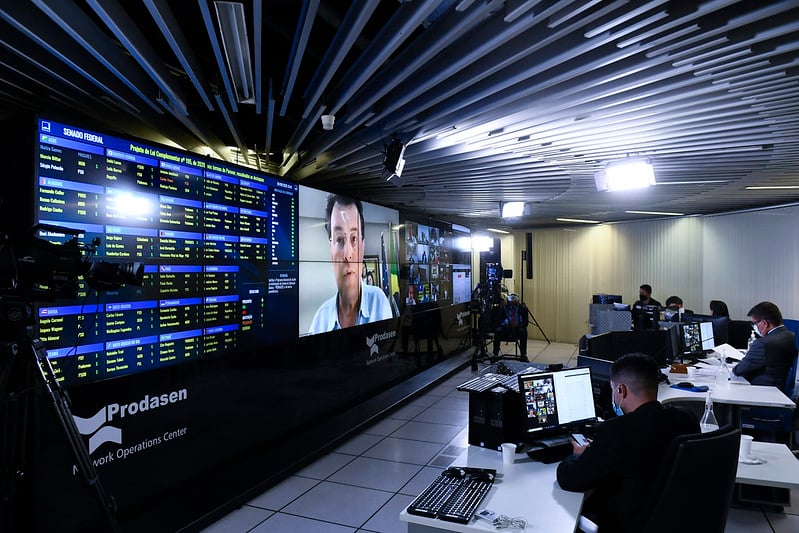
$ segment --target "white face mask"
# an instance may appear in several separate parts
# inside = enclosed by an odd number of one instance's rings
[[[758,338],[762,338],[763,335],[760,333],[759,329],[755,326],[752,327],[754,335]]]

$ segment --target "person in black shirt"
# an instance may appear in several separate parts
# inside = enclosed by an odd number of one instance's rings
[[[729,318],[729,313],[728,308],[725,302],[718,300],[710,300],[709,307],[711,316],[720,317],[725,317]]]
[[[660,372],[655,360],[647,355],[635,353],[622,355],[611,366],[610,382],[612,405],[618,416],[604,421],[597,427],[593,440],[585,447],[574,442],[572,455],[560,463],[557,469],[557,480],[562,489],[575,492],[593,491],[585,499],[582,515],[596,524],[601,532],[639,532],[649,510],[647,506],[652,498],[653,485],[661,466],[663,456],[674,438],[680,435],[700,432],[699,422],[693,413],[674,406],[665,407],[656,399]]]
[[[655,306],[662,307],[662,304],[651,296],[652,292],[652,287],[648,284],[642,284],[639,289],[639,300],[634,304],[637,306]]]

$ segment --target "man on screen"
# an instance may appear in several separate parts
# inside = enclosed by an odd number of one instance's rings
[[[361,270],[364,260],[364,221],[362,203],[358,200],[340,195],[330,195],[327,199],[325,225],[330,243],[331,260],[338,292],[322,304],[316,312],[309,330],[310,334],[325,332],[343,328],[393,318],[389,300],[379,287],[368,285],[362,281]]]

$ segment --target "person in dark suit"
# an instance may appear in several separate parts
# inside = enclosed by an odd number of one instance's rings
[[[512,293],[508,295],[506,304],[500,307],[495,323],[497,324],[494,334],[493,345],[493,355],[498,357],[500,348],[500,341],[504,340],[507,341],[516,342],[519,348],[519,360],[527,362],[527,341],[528,309],[524,303],[520,303],[518,295]]]
[[[794,333],[790,331],[784,326],[781,312],[776,304],[765,301],[757,304],[747,314],[751,319],[755,334],[758,338],[752,343],[746,355],[733,369],[734,374],[743,377],[753,385],[770,385],[783,389],[791,366],[797,357],[797,351]]]
[[[558,465],[557,480],[562,489],[575,492],[593,491],[585,499],[582,515],[598,526],[599,531],[636,532],[640,530],[648,512],[648,504],[653,496],[651,492],[665,453],[673,439],[681,434],[700,433],[699,421],[693,413],[674,406],[665,407],[656,399],[660,373],[656,360],[647,355],[635,353],[622,355],[611,366],[610,380],[612,405],[618,416],[602,422],[596,429],[593,440],[585,447],[572,442],[574,453]]]

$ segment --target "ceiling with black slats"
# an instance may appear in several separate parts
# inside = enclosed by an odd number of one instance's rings
[[[608,222],[663,216],[628,212],[704,214],[799,202],[799,1],[416,0],[248,0],[240,3],[199,0],[23,0],[0,2],[0,118],[24,111],[44,113],[100,129],[133,135],[266,170],[311,187],[353,193],[366,200],[477,228],[529,228],[571,224],[558,218]],[[644,157],[653,164],[657,185],[636,191],[598,192],[594,176],[606,163],[627,157]],[[384,154],[391,143],[403,144],[405,164],[399,179],[384,180]],[[525,214],[512,220],[500,218],[500,202],[525,201]],[[335,116],[333,130],[322,129],[321,115]]]

